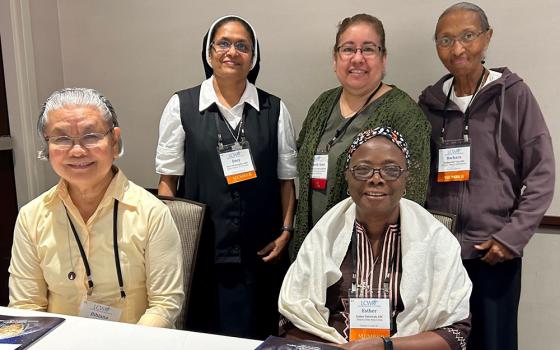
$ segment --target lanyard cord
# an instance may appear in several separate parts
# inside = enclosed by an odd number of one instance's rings
[[[356,225],[354,225],[351,241],[352,247],[353,272],[352,275],[352,291],[358,293],[357,286],[358,288],[357,279],[357,236]],[[383,282],[383,290],[389,294],[389,288],[388,284],[392,273],[393,267],[395,261],[396,249],[392,249],[391,259],[388,266],[386,275]],[[379,255],[374,260],[373,268],[375,268],[376,262],[378,261]],[[385,236],[382,243],[384,243],[386,237],[387,231],[386,229]],[[383,274],[383,270],[380,266],[380,274]],[[383,255],[383,247],[380,254]]]
[[[477,83],[477,86],[468,104],[464,114],[464,121],[463,138],[466,143],[469,139],[469,127],[470,107],[475,97],[481,88],[486,71],[487,70],[483,67],[482,73]],[[450,100],[453,89],[455,77],[454,76],[447,94],[444,106],[443,115],[443,123],[440,135],[440,140],[443,145],[445,138],[445,130],[447,117],[447,113]]]
[[[336,130],[335,134],[331,140],[327,143],[326,148],[327,154],[331,148],[345,132],[350,125],[357,116],[365,109],[372,99],[377,92],[379,91],[383,84],[382,80],[375,90],[370,94],[365,102],[361,108],[350,117],[348,118],[347,122]]]
[[[114,202],[113,219],[113,243],[114,249],[115,263],[120,292],[121,298],[126,298],[126,294],[124,290],[124,286],[120,262],[117,232],[118,214],[118,207],[119,203],[115,198]]]
[[[83,261],[85,269],[88,282],[88,295],[91,295],[94,284],[91,275],[90,267],[82,245],[78,236],[77,232],[71,219],[70,218],[67,208],[65,207],[66,213],[73,233],[76,241],[78,245],[79,251]]]
[[[236,143],[239,143],[239,139],[241,136],[241,141],[244,141],[245,137],[245,132],[244,127],[246,114],[247,104],[245,104],[241,120],[238,126],[238,130],[237,137],[235,136],[234,131],[229,124],[229,122],[223,117],[222,113],[218,110],[218,116],[215,120],[217,130],[218,134],[218,146],[220,150],[223,149],[223,139],[220,128],[218,119],[221,118],[225,123],[228,130],[234,139]]]
[[[124,290],[124,287],[119,255],[117,235],[118,204],[117,198],[114,200],[113,217],[113,244],[115,259],[116,268],[121,298],[126,298],[126,294]],[[82,260],[84,264],[85,269],[88,282],[88,295],[91,295],[94,285],[91,274],[89,263],[82,244],[80,240],[76,229],[69,215],[67,208],[65,207],[66,213],[77,244],[79,249]]]

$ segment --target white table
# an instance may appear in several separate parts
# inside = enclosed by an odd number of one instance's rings
[[[16,316],[52,316],[66,319],[63,323],[32,345],[31,350],[38,350],[45,349],[98,350],[102,349],[135,350],[147,349],[154,350],[168,350],[179,349],[183,350],[216,349],[247,350],[257,348],[261,341],[185,331],[158,328],[115,322],[89,319],[85,318],[10,308],[0,307],[0,314]]]

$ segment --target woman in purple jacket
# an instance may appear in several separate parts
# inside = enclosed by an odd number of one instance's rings
[[[473,290],[471,298],[472,330],[468,345],[469,349],[517,349],[517,314],[521,285],[521,272],[523,249],[537,228],[553,197],[555,169],[553,150],[550,136],[538,104],[528,87],[520,77],[506,68],[487,69],[484,65],[484,56],[493,34],[484,11],[474,4],[464,2],[448,7],[440,17],[436,26],[435,39],[438,56],[450,73],[422,92],[419,103],[432,125],[430,186],[427,198],[427,208],[457,214],[457,237],[461,243],[463,263],[473,283]]]

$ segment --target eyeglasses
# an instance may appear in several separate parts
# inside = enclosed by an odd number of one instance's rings
[[[76,142],[80,145],[86,148],[93,148],[97,146],[101,140],[103,140],[106,135],[114,129],[112,127],[104,133],[90,133],[79,136],[53,136],[45,137],[45,139],[48,143],[61,150],[67,150],[72,148]]]
[[[224,53],[228,51],[229,51],[232,46],[232,44],[236,51],[243,53],[248,53],[252,51],[253,50],[252,46],[247,44],[247,43],[242,41],[238,41],[233,43],[229,41],[225,40],[220,40],[216,42],[212,41],[211,44],[215,51],[219,53]]]
[[[389,165],[379,168],[373,168],[369,166],[364,164],[360,164],[352,167],[349,169],[356,180],[362,181],[366,181],[372,178],[376,172],[377,172],[382,179],[388,181],[394,181],[398,179],[403,173],[407,171],[399,166],[395,165]]]
[[[359,51],[365,57],[372,57],[379,54],[383,51],[383,48],[374,44],[368,44],[360,48],[348,45],[345,45],[337,47],[337,51],[341,57],[345,58],[349,58],[355,55]]]
[[[468,31],[462,33],[458,36],[453,37],[449,36],[445,36],[435,39],[436,45],[441,48],[448,48],[453,46],[456,41],[459,41],[463,45],[468,45],[478,38],[482,34],[487,31],[473,32]]]

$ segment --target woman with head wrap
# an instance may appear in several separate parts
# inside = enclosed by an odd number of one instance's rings
[[[344,176],[348,185],[349,197],[337,204],[321,218],[306,238],[294,262],[285,277],[280,294],[279,308],[286,321],[283,328],[293,337],[339,343],[345,349],[462,349],[470,327],[468,302],[472,286],[461,263],[459,244],[450,232],[428,212],[415,202],[403,198],[408,178],[409,165],[413,162],[409,147],[399,132],[386,126],[358,133],[345,157]]]
[[[188,319],[189,329],[242,337],[263,338],[277,331],[277,297],[285,264],[272,264],[285,258],[284,252],[291,235],[295,196],[293,180],[296,176],[296,155],[294,133],[290,116],[284,103],[278,98],[253,86],[259,70],[259,45],[255,31],[248,22],[238,16],[225,16],[213,23],[203,41],[203,61],[207,78],[201,85],[175,93],[163,111],[156,160],[156,170],[160,175],[159,194],[178,196],[207,204],[207,214],[199,247]]]

